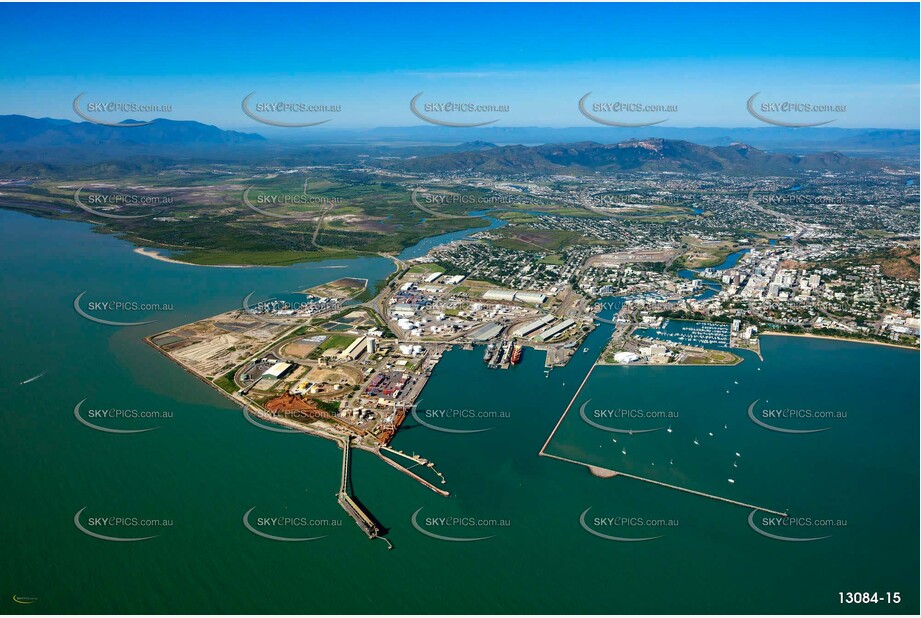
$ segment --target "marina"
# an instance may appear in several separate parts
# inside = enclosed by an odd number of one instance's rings
[[[633,333],[638,337],[667,341],[684,345],[713,349],[728,349],[730,345],[730,325],[721,323],[688,321],[684,320],[665,319],[659,328],[637,328]]]

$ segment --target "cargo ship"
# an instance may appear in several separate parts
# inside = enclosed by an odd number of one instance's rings
[[[520,344],[515,344],[513,348],[510,360],[511,364],[516,364],[520,362],[522,355],[523,349]]]

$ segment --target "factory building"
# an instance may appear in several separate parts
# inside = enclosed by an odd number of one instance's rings
[[[395,316],[405,317],[414,315],[417,312],[413,306],[406,303],[396,303],[390,307],[390,313]]]
[[[263,373],[263,377],[269,377],[279,379],[285,375],[291,370],[293,366],[291,363],[282,362],[278,362],[274,364],[267,370]]]
[[[486,300],[515,301],[533,304],[542,304],[548,299],[544,293],[531,291],[518,291],[510,290],[490,289],[482,296]]]
[[[531,304],[541,304],[547,301],[547,297],[544,293],[529,291],[522,291],[515,294],[514,300]]]
[[[552,315],[549,314],[542,317],[518,327],[512,333],[514,336],[525,337],[533,333],[539,329],[552,323],[556,318]]]
[[[559,323],[546,329],[534,337],[533,339],[537,342],[543,343],[562,333],[567,330],[575,324],[575,321],[571,319],[567,319]]]
[[[354,360],[361,356],[364,351],[365,342],[367,338],[364,336],[360,336],[353,341],[342,353],[342,357],[348,360]]]
[[[486,341],[495,337],[501,332],[503,327],[499,324],[493,323],[489,323],[478,329],[478,330],[471,334],[471,338],[475,341],[481,342]]]
[[[516,292],[511,290],[507,290],[491,289],[483,294],[483,298],[486,300],[514,301]]]

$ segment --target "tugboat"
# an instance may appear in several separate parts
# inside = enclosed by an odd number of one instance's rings
[[[520,344],[515,344],[513,348],[510,360],[511,364],[516,364],[520,362],[522,355],[523,348]]]

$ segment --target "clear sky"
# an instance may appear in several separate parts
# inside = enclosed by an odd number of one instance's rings
[[[499,119],[502,126],[589,126],[592,122],[578,113],[578,99],[591,90],[594,102],[622,101],[679,107],[668,115],[668,126],[765,126],[746,112],[746,99],[760,90],[760,101],[795,101],[847,106],[831,126],[919,128],[919,4],[587,4],[72,4],[0,5],[0,113],[79,120],[71,107],[74,97],[84,91],[88,101],[118,101],[172,106],[172,112],[153,116],[203,121],[226,128],[260,128],[241,111],[241,99],[255,90],[255,100],[341,105],[341,113],[286,115],[296,121],[333,117],[327,128],[421,125],[409,110],[409,100],[422,90],[428,102],[446,101],[509,106],[507,113],[474,115],[470,119]]]

